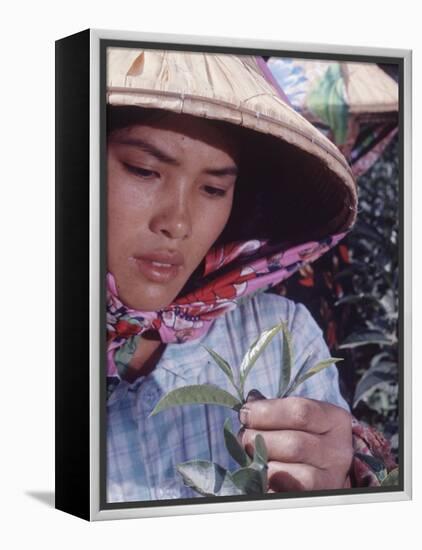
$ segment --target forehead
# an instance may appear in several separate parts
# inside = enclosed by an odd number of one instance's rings
[[[137,138],[146,139],[157,146],[161,145],[169,148],[174,152],[186,153],[194,149],[199,153],[210,154],[218,156],[227,156],[236,160],[240,154],[241,139],[237,128],[231,124],[184,114],[180,114],[163,111],[152,116],[139,117],[136,112],[132,118],[127,117],[123,124],[111,129],[110,136],[112,142],[116,140],[122,143],[129,143]]]

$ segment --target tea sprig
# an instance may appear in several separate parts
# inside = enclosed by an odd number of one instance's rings
[[[249,348],[242,360],[238,370],[234,370],[226,360],[213,350],[205,347],[207,351],[235,389],[235,395],[212,384],[189,385],[171,391],[161,398],[149,416],[152,416],[173,406],[199,404],[210,404],[219,405],[237,411],[247,402],[248,396],[257,395],[264,398],[257,389],[253,389],[245,397],[245,384],[248,376],[258,359],[276,335],[282,332],[283,338],[283,350],[277,398],[287,397],[302,383],[319,372],[342,359],[331,357],[318,363],[311,368],[308,368],[309,355],[292,380],[291,375],[294,363],[293,345],[291,335],[285,323],[281,322],[269,329],[262,332]],[[223,429],[226,449],[241,468],[231,472],[216,463],[204,460],[193,460],[178,464],[176,468],[185,485],[206,496],[220,496],[242,494],[261,494],[267,491],[268,454],[262,434],[257,434],[254,441],[254,452],[252,460],[248,455],[232,431],[230,419],[226,419]]]
[[[268,481],[267,477],[268,461],[266,446],[263,437],[259,433],[255,438],[255,446],[253,460],[248,456],[232,431],[230,419],[226,419],[224,426],[224,433],[226,448],[234,460],[239,464],[240,468],[232,472],[213,462],[202,460],[193,460],[178,464],[176,468],[186,486],[190,487],[200,494],[206,496],[221,496],[241,494],[262,494],[266,492]]]
[[[280,398],[289,396],[295,389],[307,379],[333,364],[344,359],[331,357],[318,363],[312,368],[306,370],[308,358],[291,381],[291,374],[294,362],[294,356],[291,336],[286,324],[281,322],[269,329],[262,332],[249,348],[242,360],[239,371],[235,371],[223,357],[211,349],[204,347],[227,378],[235,390],[236,395],[224,390],[213,384],[190,385],[175,389],[166,394],[156,405],[150,416],[154,415],[173,406],[199,404],[213,404],[223,406],[238,411],[246,401],[245,392],[245,384],[248,376],[258,359],[275,336],[282,331],[283,335],[283,355],[280,370],[279,389],[276,397]]]

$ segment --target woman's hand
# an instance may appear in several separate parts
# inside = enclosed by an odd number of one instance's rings
[[[351,416],[345,409],[326,402],[300,397],[288,397],[281,399],[263,399],[246,403],[239,413],[239,419],[245,427],[237,434],[246,451],[252,456],[254,439],[257,433],[261,433],[265,441],[268,452],[268,472],[269,492],[332,489],[350,487],[349,471],[353,457],[352,429]]]

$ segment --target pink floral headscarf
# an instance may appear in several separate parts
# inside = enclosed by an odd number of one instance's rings
[[[348,232],[343,232],[323,239],[289,247],[269,245],[266,240],[251,240],[240,243],[231,243],[212,248],[206,256],[203,277],[216,273],[215,278],[199,289],[177,299],[166,308],[156,311],[140,311],[130,308],[123,304],[118,295],[115,279],[111,273],[107,273],[107,339],[108,377],[120,378],[119,367],[127,364],[136,348],[137,337],[147,330],[157,330],[163,343],[180,343],[198,338],[206,333],[216,318],[235,308],[239,300],[256,292],[268,289],[289,277],[305,264],[314,261],[339,242]],[[219,276],[218,270],[233,263],[233,269]]]

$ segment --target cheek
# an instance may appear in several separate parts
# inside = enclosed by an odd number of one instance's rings
[[[138,241],[139,233],[142,229],[143,224],[147,222],[147,215],[151,211],[152,197],[143,191],[122,171],[115,168],[112,164],[109,170],[107,192],[107,217],[109,252],[116,256],[119,252],[123,253],[125,248]]]
[[[196,232],[198,244],[201,243],[201,248],[202,258],[207,253],[224,229],[230,216],[233,198],[232,196],[226,201],[216,201],[212,208],[204,208],[200,210],[197,222],[197,230]]]
[[[231,189],[226,199],[221,206],[217,207],[217,212],[215,215],[215,231],[218,237],[226,226],[231,214],[233,206],[234,194],[234,189]]]
[[[107,238],[107,245],[110,268],[116,270],[122,259],[127,256],[130,245],[136,238],[136,234],[139,229],[130,195],[125,190],[124,185],[109,180],[107,202],[107,227],[108,231]]]

